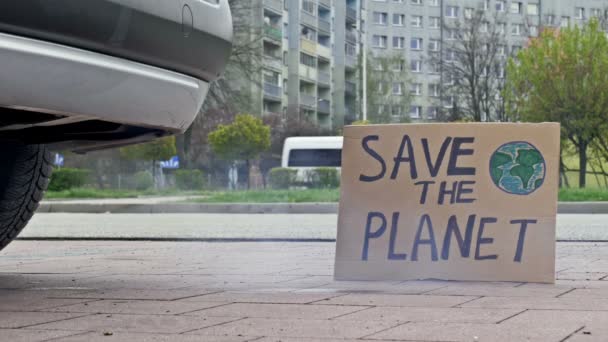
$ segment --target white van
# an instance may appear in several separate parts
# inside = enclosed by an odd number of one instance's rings
[[[308,171],[320,167],[334,167],[340,170],[343,144],[343,137],[335,136],[327,136],[323,137],[291,137],[286,139],[283,147],[282,164],[281,166],[285,168],[292,168],[298,170],[298,180],[306,180]]]

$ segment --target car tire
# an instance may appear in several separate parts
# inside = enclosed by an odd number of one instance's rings
[[[48,186],[52,170],[51,157],[49,152],[44,145],[26,145],[18,143],[0,143],[0,250],[7,246],[11,241],[15,239],[31,218],[38,207],[44,193]]]

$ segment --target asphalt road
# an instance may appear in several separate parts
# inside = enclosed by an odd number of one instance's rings
[[[331,240],[336,238],[337,215],[261,214],[257,215],[243,214],[37,214],[21,235],[22,238],[40,238],[63,239],[88,238],[93,239],[188,239],[203,240],[226,239],[268,239],[291,240]],[[569,241],[608,241],[608,215],[558,215],[558,240]]]

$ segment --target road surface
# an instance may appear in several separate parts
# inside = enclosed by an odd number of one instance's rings
[[[203,240],[226,239],[333,240],[336,236],[337,215],[329,214],[260,214],[256,215],[246,214],[37,214],[29,225],[21,235],[22,238],[102,238],[115,239],[123,238],[138,239],[186,239]],[[608,215],[558,215],[558,240],[569,241],[608,241]]]

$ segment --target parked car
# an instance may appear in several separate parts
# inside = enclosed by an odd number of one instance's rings
[[[32,216],[48,184],[51,173],[50,149],[72,150],[79,153],[141,142],[185,131],[199,112],[211,83],[223,72],[231,50],[232,21],[228,0],[182,0],[160,1],[122,0],[20,0],[0,2],[0,158],[0,250],[16,237]]]
[[[339,136],[323,136],[321,137],[290,137],[285,140],[282,155],[281,167],[295,169],[297,173],[296,177],[299,182],[308,182],[308,172],[317,168],[324,167],[331,167],[339,170],[341,169],[343,141],[343,137]]]

